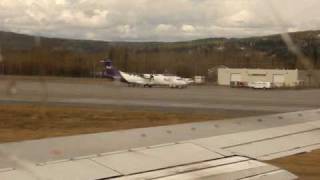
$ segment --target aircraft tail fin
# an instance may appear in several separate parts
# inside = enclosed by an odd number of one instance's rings
[[[104,77],[112,79],[118,79],[120,76],[119,70],[113,66],[112,61],[113,60],[108,59],[106,60],[99,61],[104,64],[104,69],[102,74],[103,76]]]

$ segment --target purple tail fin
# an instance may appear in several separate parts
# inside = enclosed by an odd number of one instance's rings
[[[117,79],[121,77],[119,71],[115,68],[114,68],[112,64],[112,60],[109,59],[105,60],[99,61],[104,64],[104,69],[102,73],[102,76],[108,78],[113,79]]]

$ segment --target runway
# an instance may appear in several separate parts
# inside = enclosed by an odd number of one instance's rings
[[[260,111],[273,113],[276,112],[288,112],[319,108],[320,106],[320,89],[292,90],[265,90],[239,89],[209,85],[203,86],[191,86],[186,89],[154,88],[133,88],[119,82],[111,82],[107,80],[100,79],[96,80],[76,78],[41,78],[41,79],[30,77],[2,77],[0,80],[0,103],[45,103],[70,105],[93,106],[116,106],[136,108],[149,108],[161,110],[201,110],[205,111],[220,110]]]
[[[270,135],[274,136],[274,130],[278,129],[280,141],[284,141],[282,133],[289,133],[295,130],[296,125],[300,127],[300,123],[308,123],[313,119],[306,115],[298,113],[292,113],[294,117],[272,115],[268,118],[260,115],[320,108],[320,89],[312,89],[296,90],[292,89],[282,90],[265,90],[239,89],[209,85],[201,86],[191,86],[186,89],[152,88],[133,88],[121,83],[100,79],[60,78],[12,77],[0,77],[0,103],[2,107],[2,139],[7,141],[33,139],[48,137],[56,137],[41,145],[45,151],[53,145],[55,150],[59,147],[67,147],[66,151],[58,157],[60,151],[53,151],[55,157],[49,159],[54,160],[75,157],[84,157],[89,154],[143,146],[141,143],[148,143],[147,145],[207,137],[211,134],[223,137],[219,142],[226,142],[233,139],[225,137],[228,133],[233,134],[255,130],[260,132],[250,135],[243,136],[237,134],[236,137],[253,138],[258,138],[266,134],[259,131],[263,128],[271,129]],[[299,156],[292,157],[301,159],[289,162],[284,159],[274,161],[283,168],[288,169],[302,177],[310,177],[319,172],[318,168],[314,168],[312,175],[304,172],[300,172],[300,168],[294,169],[300,161],[311,163],[307,168],[319,167],[316,159],[319,152],[311,153],[310,158]],[[20,153],[27,159],[37,162],[47,161],[47,157],[37,151],[33,151],[35,146],[40,147],[39,144],[31,144],[42,140],[24,142],[21,147],[15,146],[16,143],[9,143],[7,151]],[[83,137],[97,137],[103,139],[93,133],[103,132],[102,135],[111,134],[109,142],[113,142],[115,136],[119,139],[119,143],[105,146],[110,149],[99,149],[103,143],[94,139],[87,140]],[[299,140],[303,143],[319,139],[312,134]],[[179,113],[184,115],[183,119],[192,119],[189,124],[178,125],[182,121],[178,117]],[[71,140],[78,144],[71,144],[67,141],[61,141],[64,135],[73,135]],[[295,131],[289,135],[293,140],[284,140],[288,142],[298,141]],[[272,144],[267,146],[259,146],[261,150],[276,149]],[[138,127],[142,129],[128,131],[133,133],[126,134],[126,129]],[[78,151],[78,145],[82,145],[85,140],[87,147]],[[237,117],[233,120],[215,121],[224,118]],[[202,122],[201,118],[209,117],[211,121]],[[91,143],[95,149],[86,151]],[[241,146],[251,146],[251,143],[244,142]],[[170,116],[165,116],[167,111],[174,111]],[[159,126],[161,122],[161,126],[148,130],[148,126]],[[5,168],[10,163],[3,160]],[[296,146],[304,146],[295,144],[292,149],[296,151]],[[286,130],[280,129],[285,126],[289,126]],[[147,112],[148,109],[159,112]],[[178,124],[171,126],[162,126],[169,124]],[[259,139],[252,143],[261,143]],[[138,109],[131,113],[130,109]],[[318,127],[306,126],[312,129]],[[266,141],[273,141],[267,137]],[[28,151],[32,154],[23,154]],[[59,106],[53,108],[49,105]],[[196,111],[205,113],[192,113]],[[319,133],[317,128],[314,133]],[[291,143],[283,143],[287,146]],[[50,106],[40,106],[44,104]],[[70,144],[70,148],[65,144]],[[109,131],[120,130],[115,132]],[[227,148],[235,148],[231,146]]]

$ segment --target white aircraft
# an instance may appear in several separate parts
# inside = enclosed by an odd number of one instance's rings
[[[265,161],[309,152],[320,148],[320,109],[272,115],[195,123],[126,130],[112,132],[64,137],[0,144],[0,180],[96,180],[100,179],[117,180],[129,180],[148,179],[171,180],[213,179],[230,180],[287,180],[298,179],[298,177],[288,171],[269,164]]]
[[[112,66],[112,61],[110,60],[102,60],[104,61],[100,61],[105,64],[105,69],[103,73],[102,73],[105,77],[110,78],[116,80],[116,79],[120,79],[124,82],[128,83],[131,86],[141,86],[145,87],[162,86],[166,86],[172,88],[185,88],[191,83],[190,79],[186,78],[186,79],[176,76],[159,74],[147,74],[139,75],[125,72],[117,70],[116,68]]]
[[[144,74],[143,77],[152,80],[153,84],[153,85],[158,86],[167,86],[173,88],[185,88],[190,84],[182,78],[177,76],[170,75],[156,74]]]
[[[154,84],[152,79],[150,79],[143,77],[139,75],[126,73],[121,71],[119,71],[120,75],[121,75],[122,79],[130,85],[137,86],[152,87],[153,85]]]

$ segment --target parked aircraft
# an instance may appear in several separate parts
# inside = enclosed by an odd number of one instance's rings
[[[115,80],[121,79],[122,82],[126,82],[127,83],[131,86],[140,86],[147,87],[160,86],[164,86],[172,88],[185,88],[194,81],[188,78],[182,78],[178,76],[171,75],[157,74],[141,74],[143,75],[129,73],[117,70],[112,64],[112,60],[103,60],[105,61],[101,61],[105,66],[103,73],[102,73],[104,77],[109,78]]]
[[[128,84],[133,86],[137,86],[152,87],[154,84],[152,79],[150,78],[146,78],[142,76],[135,74],[131,74],[120,71],[119,70],[120,75],[124,82],[128,83]]]
[[[153,85],[160,86],[167,86],[173,88],[183,88],[187,87],[190,83],[188,83],[185,79],[178,76],[171,75],[155,74],[144,74],[143,77],[147,79],[151,79],[153,83]]]

